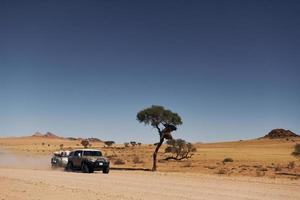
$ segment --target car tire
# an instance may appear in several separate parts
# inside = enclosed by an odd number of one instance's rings
[[[104,167],[102,171],[103,171],[104,174],[108,174],[110,169],[108,165],[107,167]]]
[[[66,167],[66,171],[70,172],[73,171],[73,164],[70,162],[68,162]]]
[[[85,163],[83,163],[81,169],[82,172],[85,173],[90,173],[90,170],[87,164]]]
[[[94,173],[94,169],[92,168],[90,168],[89,171],[89,173]]]

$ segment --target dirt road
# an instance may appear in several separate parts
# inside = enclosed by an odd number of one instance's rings
[[[287,200],[291,199],[296,200],[300,199],[300,181],[261,179],[263,178],[231,178],[219,176],[186,174],[141,172],[136,172],[114,171],[107,175],[101,173],[87,174],[60,171],[42,170],[18,169],[12,169],[0,168],[0,200],[31,200],[70,199],[74,200],[91,199],[129,199],[133,200],[138,199],[174,200],[178,199],[217,200],[221,200],[245,199],[250,200],[254,199],[273,200]]]

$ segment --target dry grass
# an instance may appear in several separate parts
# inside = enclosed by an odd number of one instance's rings
[[[289,140],[282,139],[274,140],[267,139],[217,143],[195,144],[197,151],[191,159],[179,161],[163,161],[163,157],[167,156],[163,153],[166,145],[162,146],[158,155],[158,171],[171,171],[173,172],[184,171],[205,173],[213,174],[217,173],[222,169],[226,170],[226,174],[249,176],[257,176],[256,169],[260,167],[267,167],[269,171],[264,171],[266,176],[272,176],[279,171],[291,171],[296,173],[300,173],[300,163],[299,159],[291,154],[294,150],[294,146],[297,142],[300,143],[300,139]],[[78,140],[57,139],[36,137],[23,137],[19,138],[0,138],[0,147],[15,152],[20,152],[25,154],[50,155],[53,151],[60,150],[61,146],[65,149],[70,149],[83,148]],[[117,144],[112,147],[104,147],[104,144],[100,142],[92,142],[92,148],[101,149],[111,160],[113,166],[115,159],[120,158],[126,162],[121,167],[151,169],[152,165],[152,155],[155,145],[143,144],[139,146],[124,148],[124,144]],[[224,158],[232,158],[234,162],[223,163]]]

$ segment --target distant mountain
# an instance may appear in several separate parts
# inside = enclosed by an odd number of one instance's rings
[[[36,137],[41,137],[45,135],[39,132],[36,132],[31,136]]]
[[[47,132],[44,136],[44,137],[51,138],[62,138],[53,133],[49,132]]]
[[[38,137],[53,138],[62,138],[53,133],[49,132],[48,132],[45,134],[44,134],[40,132],[37,132],[32,135],[34,137]]]
[[[281,129],[275,129],[271,130],[268,134],[263,137],[263,138],[276,139],[281,138],[296,137],[300,137],[300,136],[289,130]]]

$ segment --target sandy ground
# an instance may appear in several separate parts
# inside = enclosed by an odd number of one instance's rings
[[[158,170],[162,172],[184,172],[208,174],[213,174],[224,173],[231,176],[246,176],[250,177],[261,176],[273,178],[300,178],[300,159],[291,155],[295,144],[300,142],[300,138],[291,138],[289,139],[282,139],[272,140],[268,139],[260,140],[250,140],[229,142],[209,143],[203,143],[194,144],[197,150],[191,159],[179,161],[166,161],[162,159],[167,156],[164,152],[166,145],[161,146],[158,156]],[[48,168],[50,159],[52,153],[60,149],[60,144],[65,149],[74,149],[81,148],[80,140],[72,140],[57,138],[33,137],[12,137],[8,138],[0,138],[0,157],[6,156],[0,160],[0,167],[15,168],[21,165],[28,168]],[[139,146],[125,148],[123,144],[118,144],[111,147],[104,147],[104,144],[100,142],[92,142],[92,148],[100,149],[111,161],[112,167],[125,168],[135,168],[152,169],[152,156],[155,146],[150,144],[143,144]],[[298,177],[288,177],[285,175],[277,175],[283,172],[294,173],[298,174]],[[232,158],[234,162],[223,164],[224,158]],[[124,164],[120,165],[114,164],[117,159],[123,160]],[[139,158],[140,162],[134,162],[135,157]]]
[[[89,199],[122,199],[126,200],[145,199],[157,200],[161,199],[165,200],[170,199],[174,200],[178,199],[217,200],[221,199],[226,200],[239,199],[244,200],[254,200],[258,199],[267,200],[284,200],[296,200],[300,199],[300,180],[293,180],[275,179],[243,177],[230,177],[214,175],[205,175],[184,173],[144,172],[112,171],[108,175],[97,172],[93,174],[85,174],[73,172],[56,171],[48,170],[14,169],[0,168],[0,200],[31,200],[70,199],[74,200]]]

